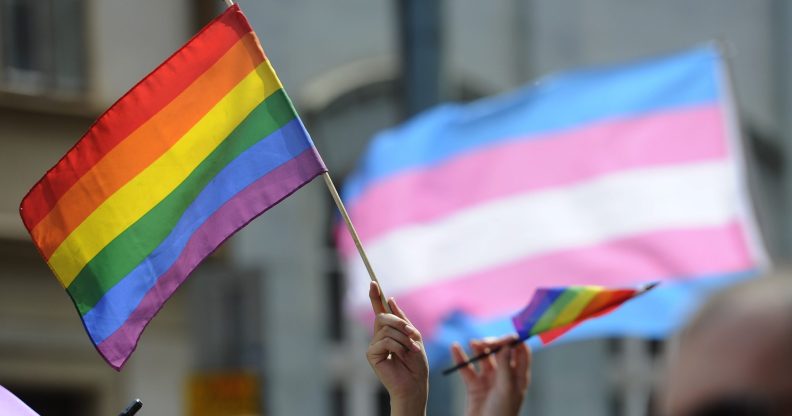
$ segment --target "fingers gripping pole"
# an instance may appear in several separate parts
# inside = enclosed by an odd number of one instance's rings
[[[473,363],[478,361],[498,352],[503,349],[505,345],[499,345],[485,352],[471,358],[466,361],[457,364],[452,367],[443,370],[442,374],[445,376],[450,374]],[[505,347],[510,348],[514,346],[518,345],[526,340],[522,338],[518,338],[513,341],[507,345]]]
[[[386,310],[390,313],[392,312],[390,307],[384,295],[384,292],[376,276],[367,256],[357,233],[354,227],[343,203],[328,172],[324,172],[322,175],[326,185],[334,201],[342,216],[359,254],[365,266],[371,280],[379,286],[379,290],[381,301]]]

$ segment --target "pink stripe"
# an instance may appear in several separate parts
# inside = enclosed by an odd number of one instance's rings
[[[725,226],[696,229],[656,232],[611,242],[593,247],[569,250],[524,260],[492,269],[418,288],[396,296],[398,302],[425,337],[431,337],[441,321],[454,311],[460,311],[477,318],[488,319],[507,316],[524,307],[537,287],[573,285],[600,285],[610,287],[623,287],[651,281],[667,281],[747,270],[753,266],[742,227],[736,222]],[[370,324],[371,312],[366,308],[355,314]]]
[[[128,318],[124,325],[97,346],[98,351],[113,368],[120,369],[133,352],[144,329],[168,299],[201,261],[219,246],[226,239],[253,219],[291,194],[325,170],[312,148],[303,152],[297,157],[275,169],[243,190],[226,203],[210,217],[194,232],[180,256],[167,272],[160,276],[155,285],[150,289],[137,307]]]
[[[412,170],[377,183],[350,204],[350,214],[363,241],[370,241],[390,231],[405,225],[431,221],[459,210],[491,200],[545,188],[567,185],[604,174],[629,169],[723,158],[727,155],[723,117],[720,109],[714,105],[685,110],[659,113],[632,119],[609,121],[571,131],[513,141],[455,158],[443,164],[426,169]],[[338,233],[340,253],[345,256],[354,255],[354,246],[347,233]]]

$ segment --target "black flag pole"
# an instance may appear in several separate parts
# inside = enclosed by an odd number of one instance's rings
[[[442,371],[442,375],[446,376],[454,372],[471,364],[498,352],[505,347],[510,348],[523,342],[529,338],[524,338],[520,337],[515,339],[510,343],[505,345],[501,345],[488,350],[485,352],[471,358],[466,361],[457,364],[451,367],[447,368]]]
[[[142,407],[142,403],[140,399],[134,399],[127,407],[126,409],[119,414],[119,416],[132,416],[136,414]]]
[[[444,369],[442,373],[444,376],[452,373],[471,364],[498,352],[504,347],[508,347],[510,348],[523,342],[528,340],[531,336],[537,334],[529,334],[526,336],[520,336],[510,343],[506,345],[502,345],[488,350],[485,352],[471,358],[466,361],[459,363],[451,367]],[[638,296],[658,286],[660,282],[653,282],[645,285],[636,292],[631,298]],[[603,311],[613,305],[605,305],[602,309]],[[590,316],[582,320],[590,319]]]

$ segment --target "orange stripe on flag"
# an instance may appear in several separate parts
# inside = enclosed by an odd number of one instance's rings
[[[615,290],[597,294],[595,298],[582,310],[574,322],[538,335],[544,344],[548,344],[576,327],[584,322],[588,319],[598,317],[612,312],[624,302],[636,295],[636,290]]]
[[[163,108],[191,84],[246,34],[253,31],[246,20],[237,18],[238,8],[230,8],[206,27],[178,51],[164,62],[101,115],[89,130],[57,164],[31,189],[21,203],[22,219],[29,232],[47,215],[61,197],[90,169],[126,137]]]
[[[249,33],[242,38],[219,60],[174,100],[130,135],[90,169],[75,185],[64,194],[53,209],[30,233],[47,260],[70,233],[109,197],[157,159],[175,143],[235,86],[264,60],[264,56],[253,34]]]

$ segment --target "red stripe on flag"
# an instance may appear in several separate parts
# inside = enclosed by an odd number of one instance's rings
[[[600,293],[587,305],[575,319],[575,321],[564,326],[547,331],[538,336],[544,344],[548,344],[579,325],[589,319],[605,315],[613,311],[617,308],[624,302],[635,296],[636,290],[616,290],[618,291]]]
[[[20,208],[23,220],[27,229],[32,230],[51,210],[62,195],[111,150],[142,124],[163,108],[212,65],[229,49],[247,33],[252,31],[236,5],[218,17],[122,97],[97,119],[87,132],[39,182],[35,184],[22,201]]]

